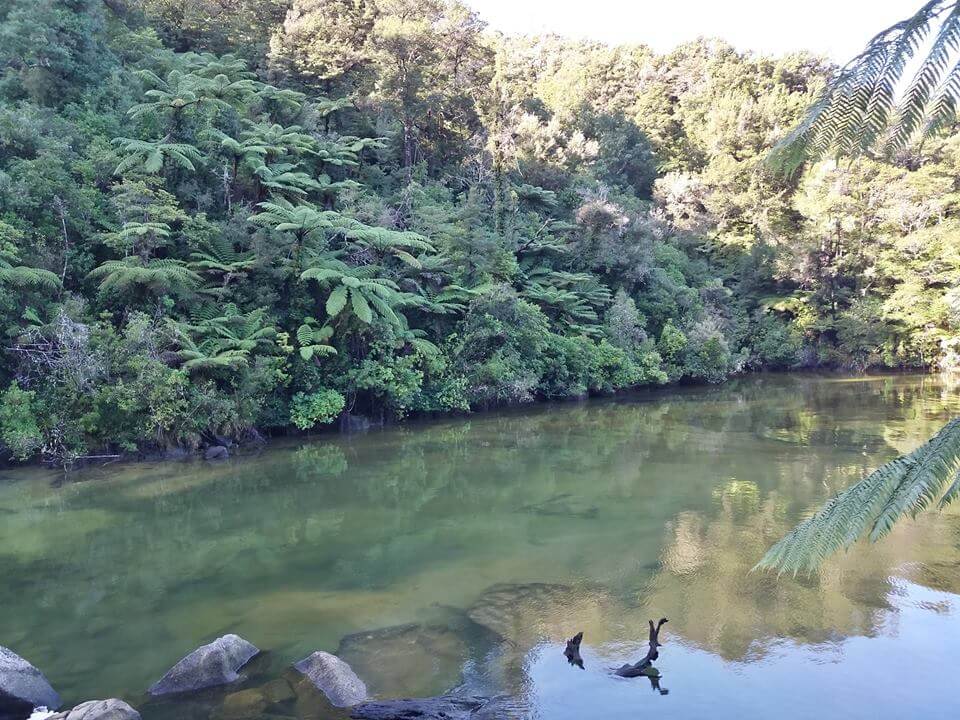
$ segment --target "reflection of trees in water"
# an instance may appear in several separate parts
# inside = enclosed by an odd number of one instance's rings
[[[739,492],[723,495],[718,511],[711,516],[697,512],[682,512],[668,523],[661,570],[644,589],[643,604],[652,611],[668,607],[674,629],[686,640],[734,661],[765,654],[764,645],[783,636],[810,643],[826,642],[853,635],[873,635],[890,616],[887,612],[895,586],[889,575],[898,568],[911,579],[922,583],[930,568],[953,567],[952,582],[942,589],[960,593],[960,546],[956,542],[960,512],[934,523],[906,524],[896,529],[887,540],[869,547],[859,546],[827,562],[818,576],[791,578],[749,572],[773,538],[780,537],[791,524],[778,507],[775,494],[758,503],[752,490],[743,498]],[[951,573],[940,573],[941,582]]]
[[[781,635],[817,641],[832,627],[842,634],[873,632],[889,588],[885,579],[893,565],[920,558],[915,578],[937,587],[956,590],[956,521],[950,516],[923,529],[907,526],[883,545],[836,559],[816,581],[782,582],[747,572],[764,550],[802,514],[883,461],[932,433],[959,402],[932,380],[909,378],[850,382],[768,375],[713,388],[678,388],[615,401],[538,407],[346,437],[330,436],[223,463],[123,467],[99,473],[100,479],[42,492],[13,490],[0,495],[5,527],[17,527],[17,540],[0,549],[0,569],[9,580],[0,589],[0,636],[19,637],[24,631],[7,625],[32,617],[40,646],[35,662],[82,667],[76,632],[88,631],[120,658],[143,642],[135,626],[152,627],[158,644],[183,645],[188,635],[246,624],[279,639],[295,628],[323,624],[325,633],[342,633],[381,625],[388,609],[393,623],[410,622],[438,592],[464,608],[497,582],[571,583],[571,578],[605,597],[588,602],[612,610],[589,617],[590,627],[570,626],[562,613],[536,621],[563,640],[582,628],[590,643],[644,636],[647,617],[666,613],[677,620],[670,630],[728,657],[743,657],[753,640]]]

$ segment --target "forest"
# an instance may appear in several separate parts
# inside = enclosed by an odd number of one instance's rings
[[[800,368],[953,370],[960,367],[960,141],[954,124],[908,147],[807,163],[790,172],[770,162],[770,151],[799,121],[838,67],[812,54],[760,57],[707,38],[660,55],[643,45],[615,47],[548,36],[507,36],[494,32],[468,6],[454,0],[0,0],[0,443],[6,459],[69,462],[95,454],[134,455],[341,424],[345,427],[681,382],[717,383],[739,373]]]

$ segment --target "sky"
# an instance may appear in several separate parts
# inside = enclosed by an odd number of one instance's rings
[[[857,54],[875,33],[913,14],[922,4],[922,0],[725,0],[592,0],[574,2],[567,0],[466,0],[493,29],[514,33],[551,33],[612,43],[642,43],[662,52],[699,36],[718,37],[726,40],[740,50],[750,50],[765,54],[778,54],[805,49],[824,55],[841,64]]]

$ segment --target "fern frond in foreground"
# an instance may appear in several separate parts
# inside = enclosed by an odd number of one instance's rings
[[[929,0],[912,16],[877,34],[862,52],[841,69],[823,90],[804,120],[772,152],[772,161],[792,173],[806,160],[814,161],[830,154],[849,156],[864,153],[884,136],[886,145],[895,150],[903,147],[916,135],[929,135],[955,120],[957,104],[960,99],[960,64],[956,57],[960,42],[960,3],[955,0]],[[898,98],[898,86],[913,57],[927,42],[932,32],[933,37],[929,47],[902,98]]]
[[[814,515],[801,523],[769,550],[754,569],[773,569],[783,572],[815,571],[828,556],[839,550],[847,548],[866,534],[872,542],[884,537],[905,514],[915,515],[930,506],[939,496],[941,508],[960,497],[960,418],[955,418],[948,423],[929,441],[913,452],[890,461],[859,482],[832,498]]]

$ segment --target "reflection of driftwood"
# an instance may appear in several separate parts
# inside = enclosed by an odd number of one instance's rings
[[[658,639],[659,633],[662,625],[669,621],[665,618],[661,618],[655,627],[652,620],[649,620],[649,648],[645,657],[640,661],[632,665],[626,664],[615,671],[616,675],[630,678],[650,674],[649,670],[653,661],[659,657],[658,649],[661,645]]]
[[[567,641],[564,654],[570,664],[578,667],[584,670],[584,662],[580,654],[580,646],[583,636],[583,631],[577,633],[574,637]]]
[[[660,695],[665,695],[669,694],[669,689],[660,687],[660,675],[652,676],[654,675],[648,675],[652,690],[659,692]]]

